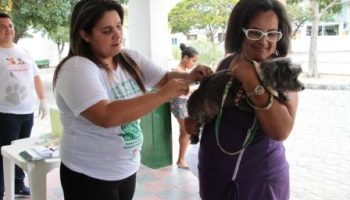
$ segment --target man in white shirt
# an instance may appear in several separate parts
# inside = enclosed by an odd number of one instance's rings
[[[38,97],[40,101],[39,112],[40,117],[43,118],[47,112],[47,108],[45,100],[44,88],[38,73],[39,71],[37,66],[29,54],[29,53],[19,47],[13,43],[15,32],[11,17],[5,13],[0,13],[0,146],[9,145],[12,141],[17,139],[26,138],[30,136],[33,124],[34,110],[37,98]],[[29,188],[25,186],[23,181],[25,176],[23,170],[16,166],[15,181],[15,193],[18,195],[30,195]],[[2,156],[0,156],[0,200],[2,200],[4,191],[3,168]]]

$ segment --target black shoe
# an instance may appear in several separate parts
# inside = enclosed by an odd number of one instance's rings
[[[19,183],[16,183],[15,186],[15,195],[28,196],[30,196],[30,189],[28,187],[27,188],[23,182]]]

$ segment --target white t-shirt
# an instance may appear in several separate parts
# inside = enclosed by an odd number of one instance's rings
[[[138,169],[140,165],[140,152],[143,141],[143,136],[139,124],[139,120],[120,126],[109,128],[105,128],[95,125],[80,115],[80,113],[98,102],[102,100],[126,99],[142,95],[142,92],[134,80],[119,64],[116,70],[112,72],[113,80],[107,77],[107,72],[103,69],[99,68],[91,61],[83,57],[76,56],[71,58],[64,63],[59,73],[55,88],[56,101],[61,115],[61,119],[64,129],[61,141],[61,151],[60,153],[62,161],[71,170],[79,172],[91,177],[103,180],[121,180],[135,173]],[[165,75],[166,71],[155,65],[148,59],[142,56],[135,51],[126,50],[127,54],[137,63],[144,75],[145,79],[144,83],[146,87],[151,88],[155,86],[161,79]]]
[[[17,114],[29,114],[34,112],[36,98],[36,94],[34,84],[34,76],[38,75],[38,68],[31,56],[30,57],[29,53],[14,44],[12,48],[0,48],[0,112],[4,113]]]

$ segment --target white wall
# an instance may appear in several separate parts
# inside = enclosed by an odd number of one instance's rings
[[[128,40],[129,47],[138,51],[142,54],[150,58],[152,61],[161,66],[167,67],[168,63],[172,56],[171,51],[171,44],[170,31],[168,27],[168,13],[170,9],[170,5],[171,0],[141,0],[143,1],[135,0],[130,0],[128,5],[129,13]]]
[[[317,51],[321,52],[334,51],[350,51],[350,36],[319,36],[317,40]],[[297,39],[293,39],[292,42],[292,51],[295,52],[309,52],[310,44],[310,36],[305,37]]]

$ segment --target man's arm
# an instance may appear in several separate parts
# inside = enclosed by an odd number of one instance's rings
[[[42,81],[39,75],[36,75],[34,78],[34,84],[37,95],[39,100],[40,100],[39,109],[39,116],[41,119],[45,117],[47,113],[47,104],[46,104],[44,88]]]
[[[44,99],[45,99],[45,95],[44,88],[42,81],[39,75],[36,75],[34,78],[34,84],[37,95],[40,101]]]

